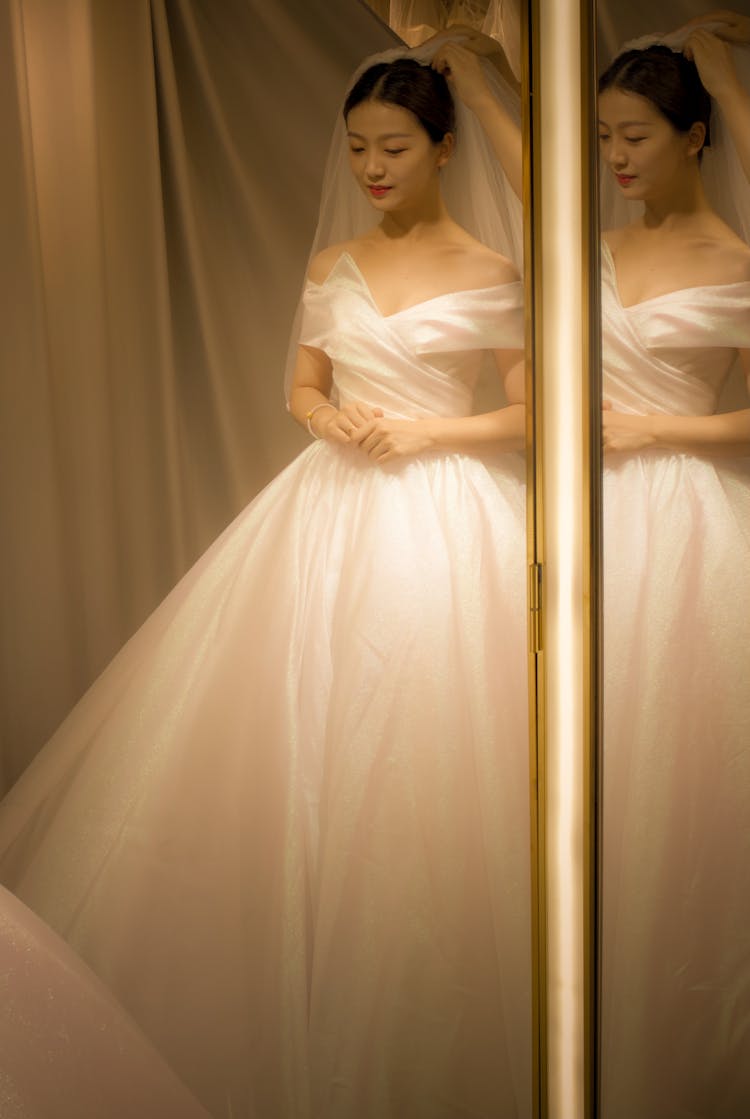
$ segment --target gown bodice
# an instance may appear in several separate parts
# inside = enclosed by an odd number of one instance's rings
[[[719,395],[739,349],[750,347],[750,281],[691,287],[668,292],[625,308],[620,299],[613,256],[608,246],[603,241],[602,274],[603,382],[604,396],[617,410],[636,413],[666,413],[678,415],[704,415],[716,412]]]
[[[364,278],[351,255],[344,251],[323,283],[308,282],[304,295],[304,314],[299,343],[324,350],[333,363],[333,384],[341,404],[356,400],[383,409],[386,415],[407,418],[429,415],[460,416],[470,413],[483,350],[523,348],[523,320],[522,283],[512,282],[485,288],[449,292],[420,302],[387,316],[381,313]]]

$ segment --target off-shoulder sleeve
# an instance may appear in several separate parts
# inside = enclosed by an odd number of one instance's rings
[[[398,331],[402,338],[409,343],[416,353],[447,352],[499,349],[523,349],[524,343],[523,284],[519,281],[484,289],[453,292],[443,299],[437,299],[409,310],[398,319]]]
[[[649,346],[655,348],[680,346],[686,348],[698,348],[717,346],[741,349],[750,349],[750,282],[691,289],[667,295],[658,300],[628,309],[628,315]]]
[[[327,341],[330,337],[332,326],[331,301],[325,285],[317,284],[308,280],[303,291],[301,305],[301,318],[298,344],[325,350]]]

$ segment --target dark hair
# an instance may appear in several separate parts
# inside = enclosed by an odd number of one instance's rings
[[[710,125],[711,99],[700,79],[695,63],[664,45],[654,45],[642,50],[629,50],[617,57],[599,79],[598,90],[600,95],[611,88],[638,95],[647,100],[681,133],[687,133],[695,122],[704,123],[706,130],[705,146],[710,145]]]
[[[376,63],[365,71],[358,79],[348,94],[343,107],[345,121],[352,109],[365,101],[379,101],[406,109],[416,117],[434,144],[440,142],[448,132],[455,132],[455,109],[452,97],[445,77],[431,67],[423,65],[410,58],[400,58],[393,61]]]

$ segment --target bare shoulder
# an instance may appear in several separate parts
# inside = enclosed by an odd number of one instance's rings
[[[750,280],[750,247],[728,226],[722,221],[717,219],[701,235],[697,236],[690,247],[691,254],[705,276],[703,282],[717,284],[729,284]]]
[[[723,282],[732,283],[750,281],[750,247],[738,237],[732,234],[731,238],[716,248],[720,259],[724,278]]]
[[[471,238],[449,247],[446,252],[446,267],[450,268],[456,288],[483,288],[497,286],[519,280],[520,275],[517,267],[510,259],[491,250],[481,243]]]
[[[356,245],[356,240],[350,240],[328,246],[316,254],[312,259],[308,268],[308,279],[314,283],[323,284],[343,253],[352,253]]]

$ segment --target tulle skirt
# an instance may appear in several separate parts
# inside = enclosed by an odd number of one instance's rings
[[[380,469],[354,449],[312,445],[237,518],[117,656],[6,799],[0,812],[2,880],[68,940],[110,987],[214,1116],[301,1119],[456,1119],[458,1115],[512,1119],[530,1115],[530,920],[523,461],[510,454],[492,462],[457,454],[437,454]]]
[[[57,935],[7,890],[0,889],[0,975],[2,979],[2,999],[0,1003],[0,1113],[4,1119],[80,1119],[86,1117],[125,1119],[208,1119],[208,1113],[194,1100],[105,987]]]
[[[735,1119],[750,1114],[750,836],[750,471],[747,463],[721,463],[657,451],[613,461],[605,472],[603,911],[603,1082],[605,1119]]]

